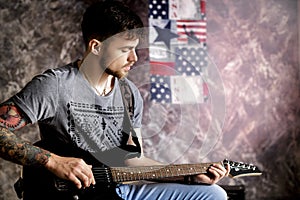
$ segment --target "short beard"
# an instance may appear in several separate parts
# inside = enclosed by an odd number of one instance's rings
[[[107,67],[105,70],[106,73],[113,76],[118,78],[119,79],[126,77],[128,74],[129,73],[122,73],[118,71],[114,71],[110,69]]]

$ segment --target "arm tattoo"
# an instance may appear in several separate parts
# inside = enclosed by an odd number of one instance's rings
[[[28,123],[25,117],[23,117],[18,109],[14,104],[13,102],[5,102],[5,103],[0,105],[0,126],[5,127],[10,130],[15,130],[20,128],[24,126]]]
[[[7,102],[0,105],[0,156],[5,159],[22,165],[43,165],[47,163],[51,153],[38,147],[32,145],[22,140],[15,135],[12,131],[20,128],[29,123],[24,116],[23,118],[21,113],[15,105],[11,102]]]

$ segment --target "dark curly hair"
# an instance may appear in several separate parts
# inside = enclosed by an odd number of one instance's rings
[[[137,37],[139,33],[134,31],[135,29],[139,30],[144,26],[141,20],[138,15],[131,11],[129,7],[118,1],[112,0],[108,1],[95,3],[88,7],[83,16],[83,19],[81,25],[83,37],[86,47],[91,39],[96,39],[102,42],[103,41],[112,36],[125,31],[133,30],[134,33],[129,35],[129,37]]]

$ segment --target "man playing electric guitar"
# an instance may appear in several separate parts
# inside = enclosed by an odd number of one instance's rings
[[[0,157],[24,166],[40,178],[53,176],[70,181],[77,188],[92,191],[82,195],[79,199],[106,199],[101,190],[104,186],[96,184],[92,168],[95,163],[89,161],[84,154],[76,154],[77,149],[88,152],[105,165],[111,165],[110,160],[115,161],[116,157],[102,155],[119,147],[120,151],[112,155],[121,155],[117,162],[129,166],[139,166],[160,165],[162,164],[144,156],[142,145],[141,123],[143,104],[141,96],[136,86],[125,77],[137,59],[136,50],[143,28],[140,18],[127,7],[117,1],[108,1],[91,5],[84,14],[81,26],[86,49],[83,58],[60,68],[51,69],[33,78],[18,94],[1,104],[0,111]],[[229,167],[224,167],[218,162],[208,167],[205,173],[196,174],[188,178],[190,182],[203,183],[193,185],[172,183],[130,184],[117,184],[110,188],[109,192],[114,194],[110,198],[131,199],[216,199],[220,200],[227,199],[226,193],[222,188],[215,184],[229,173]],[[13,132],[25,126],[36,122],[39,124],[41,139],[45,145],[41,147],[29,143],[18,138]],[[24,199],[73,199],[79,197],[60,193],[52,193],[46,183],[44,192],[33,189],[27,184],[24,193]],[[132,111],[125,104],[122,89],[122,82],[128,88],[133,98]],[[47,172],[46,174],[39,174],[40,169]],[[24,182],[32,183],[33,178]],[[123,150],[128,153],[122,154]]]

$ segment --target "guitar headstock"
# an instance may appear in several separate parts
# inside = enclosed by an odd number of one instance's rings
[[[233,178],[245,176],[258,176],[262,174],[262,171],[256,166],[252,164],[242,163],[244,162],[238,162],[232,161],[225,159],[223,162],[224,165],[229,164],[230,167],[230,171],[229,176]]]

